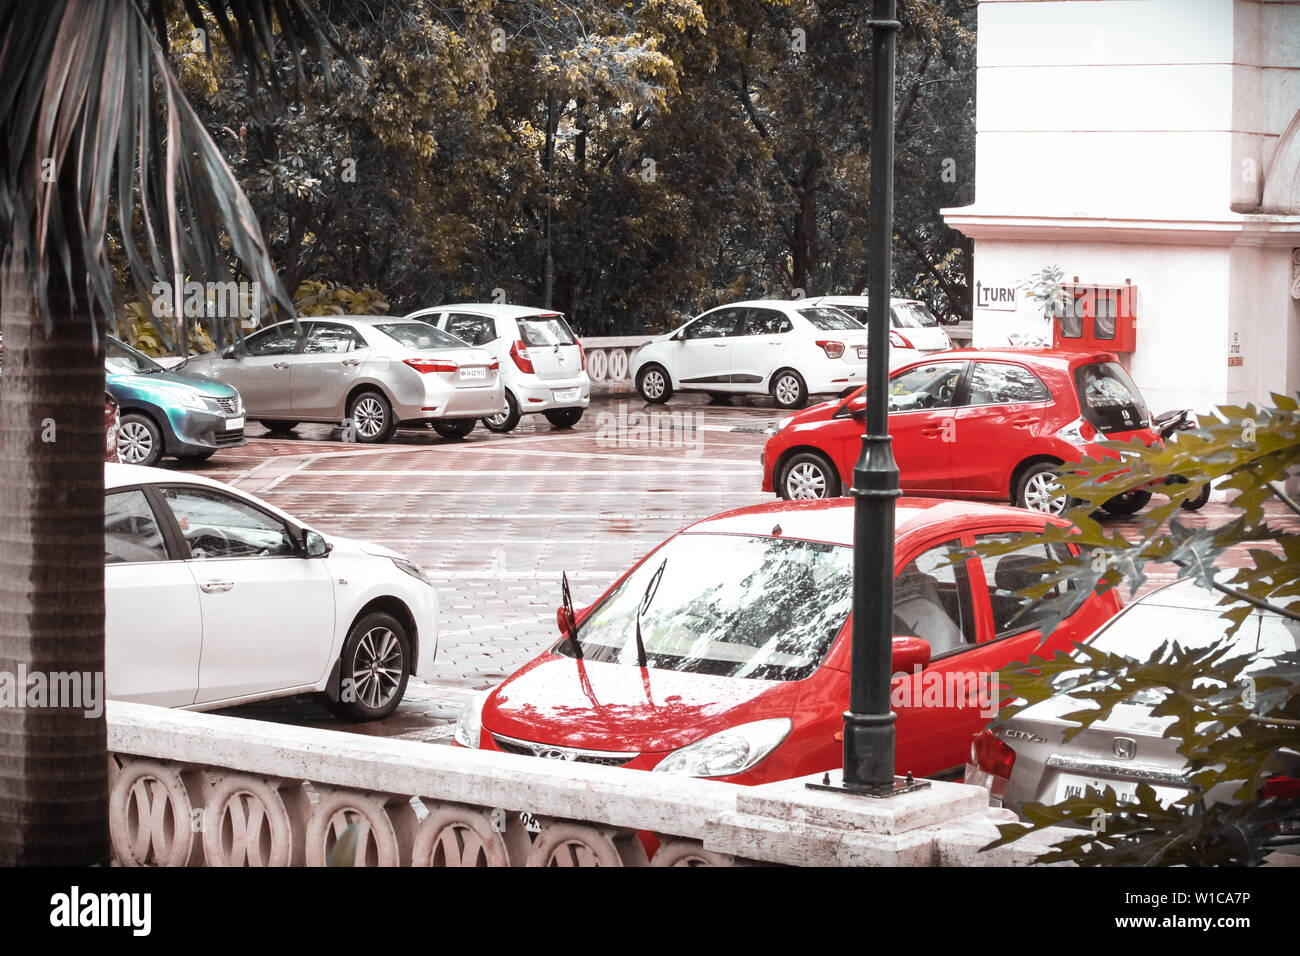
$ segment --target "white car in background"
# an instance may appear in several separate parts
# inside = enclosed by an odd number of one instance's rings
[[[412,312],[405,318],[428,322],[473,346],[491,352],[499,362],[505,389],[505,411],[482,418],[484,425],[492,431],[507,432],[515,427],[523,414],[541,413],[556,428],[573,428],[590,402],[591,387],[581,346],[561,312],[507,304],[466,303],[433,307]]]
[[[918,299],[890,298],[891,347],[891,369],[936,351],[944,351],[952,348],[951,339],[928,307]],[[812,303],[833,306],[850,314],[866,325],[869,296],[828,295],[807,300]],[[896,354],[899,361],[893,361]]]
[[[308,692],[321,692],[336,715],[349,720],[380,720],[399,706],[410,676],[431,673],[437,646],[438,595],[424,571],[402,556],[379,545],[321,534],[259,499],[193,473],[109,463],[105,465],[106,680],[108,698],[200,711]]]
[[[677,391],[703,392],[717,398],[734,394],[772,394],[778,406],[787,409],[801,409],[813,394],[841,394],[862,386],[866,380],[867,330],[858,320],[839,309],[802,300],[754,300],[721,306],[704,313],[672,332],[654,338],[633,356],[631,372],[639,393],[648,403],[664,403]]]

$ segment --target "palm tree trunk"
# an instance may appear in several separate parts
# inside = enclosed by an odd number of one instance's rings
[[[106,724],[103,713],[104,672],[103,467],[103,357],[96,349],[93,321],[63,285],[61,267],[52,270],[50,291],[53,331],[47,336],[38,317],[19,237],[9,244],[0,280],[0,330],[3,334],[3,373],[0,377],[0,865],[94,865],[109,861]],[[80,699],[68,699],[72,681],[61,685],[65,693],[55,695],[59,675],[80,674]],[[72,262],[72,276],[85,276],[81,263]],[[45,680],[45,696],[36,686]]]

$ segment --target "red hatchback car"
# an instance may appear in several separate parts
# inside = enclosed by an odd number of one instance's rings
[[[852,502],[839,501],[762,504],[702,520],[666,540],[577,617],[576,629],[494,689],[473,699],[462,712],[455,739],[462,746],[756,784],[818,773],[841,766],[843,717],[849,693]],[[893,659],[898,771],[930,776],[962,774],[972,736],[996,714],[998,671],[1031,655],[1070,649],[1120,610],[1116,592],[1091,596],[1042,643],[1033,608],[1015,594],[1039,578],[1031,569],[1047,557],[1046,549],[952,563],[949,552],[1012,533],[1038,530],[1061,519],[1003,506],[904,497],[897,503]]]
[[[1058,515],[1068,504],[1053,473],[1062,463],[1116,456],[1094,442],[1138,438],[1149,446],[1162,444],[1140,391],[1113,354],[1038,350],[964,350],[936,353],[891,372],[889,387],[889,431],[904,493],[1003,501]],[[848,492],[862,445],[864,388],[843,399],[814,406],[786,420],[765,446],[763,489],[789,499],[834,497]],[[1112,498],[1104,507],[1116,514],[1135,513],[1150,496],[1144,493],[1130,493]]]

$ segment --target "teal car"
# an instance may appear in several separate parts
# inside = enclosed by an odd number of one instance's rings
[[[202,461],[224,447],[245,445],[243,405],[238,391],[227,384],[173,372],[112,336],[107,337],[105,353],[106,389],[119,406],[118,455],[123,464],[153,465],[166,455],[185,461]]]

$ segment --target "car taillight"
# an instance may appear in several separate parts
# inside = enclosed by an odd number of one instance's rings
[[[909,340],[896,330],[889,331],[890,344],[897,348],[912,349],[913,347]]]
[[[843,355],[844,351],[844,346],[842,342],[826,340],[820,340],[815,343],[823,349],[828,358],[837,359]]]
[[[1002,798],[1016,759],[1016,754],[1014,750],[986,728],[972,739],[970,763],[967,768],[966,783],[986,786],[993,798]]]
[[[580,360],[580,369],[585,372],[586,368],[585,361],[585,353],[580,343],[576,343],[578,348]]]
[[[434,372],[456,372],[458,367],[456,364],[443,360],[424,359],[406,359],[403,363],[423,374]]]
[[[1098,435],[1097,429],[1084,419],[1079,418],[1058,430],[1055,436],[1073,445],[1083,445],[1092,442]]]
[[[534,373],[535,369],[527,348],[522,341],[516,341],[510,348],[510,356],[512,360],[521,372],[530,373]]]
[[[488,367],[490,371],[498,371],[500,365],[499,360],[494,359]]]

